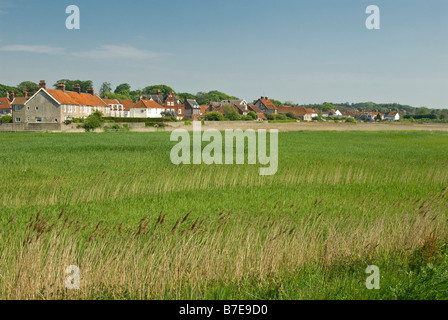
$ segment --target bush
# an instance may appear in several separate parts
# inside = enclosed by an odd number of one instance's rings
[[[187,120],[183,122],[185,123],[183,124],[188,125],[192,125],[192,121],[191,120]]]
[[[1,119],[1,123],[12,123],[13,118],[11,117],[13,116],[7,115],[3,116]]]
[[[347,123],[356,123],[356,120],[353,118],[348,118],[344,121]]]
[[[165,128],[167,125],[164,123],[162,122],[150,121],[145,123],[145,127],[150,127],[161,128]]]
[[[86,132],[94,131],[97,128],[101,127],[101,124],[103,120],[102,117],[102,113],[98,111],[95,111],[95,112],[87,117],[84,122],[84,128]]]
[[[223,121],[223,115],[221,113],[214,111],[216,112],[211,112],[206,115],[205,118],[210,121]]]
[[[257,116],[255,112],[254,111],[250,111],[247,115],[248,121],[250,117],[252,120],[256,120],[257,118]]]

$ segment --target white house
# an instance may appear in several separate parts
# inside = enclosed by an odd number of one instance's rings
[[[150,100],[142,100],[138,101],[135,105],[130,108],[129,116],[135,118],[163,118],[162,113],[167,109],[161,105],[153,100],[152,99]]]
[[[384,118],[386,120],[391,120],[396,121],[400,120],[400,116],[398,112],[396,111],[392,111],[387,114],[386,115]]]

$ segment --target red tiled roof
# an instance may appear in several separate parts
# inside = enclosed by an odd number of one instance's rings
[[[0,98],[0,108],[4,109],[7,108],[5,109],[9,109],[11,108],[10,103],[10,101],[6,98]]]
[[[201,111],[201,113],[204,114],[206,113],[206,111],[209,107],[209,105],[202,105],[201,107],[200,105]]]
[[[129,108],[133,108],[134,104],[135,105],[132,100],[119,100],[119,102],[123,105],[125,110],[128,111],[131,109]]]
[[[265,98],[259,100],[269,109],[277,109],[277,106],[274,105],[270,99],[263,99]]]
[[[94,106],[103,106],[107,107],[108,105],[97,95],[93,95],[85,93],[80,93],[69,91],[64,92],[60,90],[50,89],[45,89],[51,96],[61,104],[71,105]]]
[[[118,99],[101,99],[109,105],[112,105],[121,104]]]
[[[298,116],[302,116],[308,113],[307,111],[308,110],[303,107],[279,107],[278,109],[278,113],[282,113],[285,114],[293,112],[294,113]]]
[[[135,104],[132,108],[164,108],[164,107],[153,100],[141,100]]]
[[[398,112],[396,111],[392,111],[390,112],[385,116],[390,117],[395,117],[396,116]]]
[[[254,111],[256,113],[263,113],[261,109],[255,105],[248,105],[249,110]]]

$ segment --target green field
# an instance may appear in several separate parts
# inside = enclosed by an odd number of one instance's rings
[[[259,165],[173,165],[170,160],[170,134],[163,132],[148,133],[118,132],[88,134],[0,133],[0,162],[2,166],[0,181],[0,299],[425,299],[448,299],[448,132],[288,132],[279,134],[279,169],[275,176],[259,176]],[[381,290],[367,290],[365,269],[370,265],[379,266],[381,274]],[[81,268],[80,290],[67,290],[65,268],[73,264]]]

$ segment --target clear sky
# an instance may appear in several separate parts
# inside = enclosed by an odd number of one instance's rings
[[[36,82],[43,79],[52,84],[60,78],[94,80],[96,92],[104,81],[111,82],[113,87],[124,82],[129,83],[133,89],[140,89],[148,85],[167,84],[179,92],[192,92],[218,90],[252,101],[262,95],[294,103],[353,102],[373,101],[380,103],[392,102],[437,108],[448,107],[448,0],[276,0],[174,0],[166,1],[42,0],[0,0],[0,84],[15,85],[27,79]],[[379,6],[381,14],[381,30],[369,30],[365,27],[366,7],[372,4]],[[81,13],[81,30],[67,30],[65,25],[67,5],[78,5]]]

